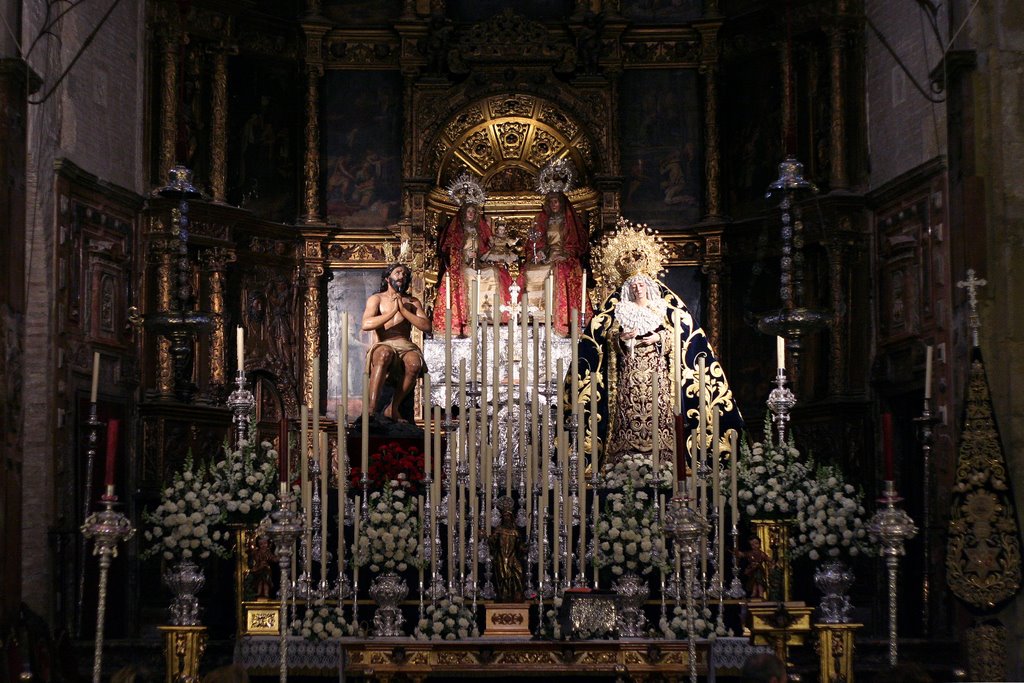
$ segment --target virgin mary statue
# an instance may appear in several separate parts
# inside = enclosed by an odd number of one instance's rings
[[[628,453],[651,454],[656,430],[659,462],[672,462],[678,427],[686,431],[678,445],[694,447],[702,424],[706,445],[710,446],[713,410],[719,412],[719,435],[724,447],[729,443],[730,431],[742,429],[743,422],[723,370],[704,333],[681,298],[656,279],[664,257],[664,246],[657,236],[620,218],[616,232],[604,240],[596,255],[602,275],[621,283],[603,302],[580,341],[580,401],[584,410],[587,442],[596,437],[603,465],[613,464]],[[597,392],[598,417],[596,434],[590,434],[590,392]],[[703,382],[699,376],[702,357],[704,370]],[[656,400],[659,410],[652,410]]]

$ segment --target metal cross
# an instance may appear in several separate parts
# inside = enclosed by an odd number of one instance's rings
[[[972,333],[972,343],[974,347],[978,347],[979,343],[978,338],[978,331],[980,327],[980,321],[977,311],[977,290],[982,287],[988,284],[986,279],[982,279],[976,278],[974,269],[966,270],[967,278],[956,283],[956,287],[968,290],[968,301],[970,309],[969,325]]]

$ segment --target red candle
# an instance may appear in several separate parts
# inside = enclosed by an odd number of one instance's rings
[[[109,419],[107,427],[107,444],[105,468],[105,485],[108,489],[114,486],[115,478],[116,455],[118,443],[119,420],[115,419]]]
[[[676,452],[675,472],[677,481],[682,481],[686,479],[686,470],[687,450],[686,445],[687,439],[684,414],[675,414]]]
[[[892,414],[887,412],[881,415],[882,421],[883,451],[885,463],[886,480],[890,481],[894,481],[893,449],[892,440]]]
[[[288,441],[288,422],[287,417],[282,417],[279,424],[279,439],[278,458],[279,480],[282,484],[287,483],[288,455],[289,446]]]

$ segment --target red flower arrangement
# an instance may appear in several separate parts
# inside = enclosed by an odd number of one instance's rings
[[[421,483],[425,476],[423,454],[417,446],[404,447],[401,443],[392,441],[383,445],[369,457],[369,486],[371,490],[379,490],[393,481],[397,481],[401,487],[413,495],[420,493]],[[358,467],[350,467],[350,485],[357,490],[361,485],[362,470]]]

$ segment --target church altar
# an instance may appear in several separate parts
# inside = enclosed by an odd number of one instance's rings
[[[325,641],[313,641],[292,637],[288,641],[289,673],[298,675],[349,676],[387,681],[398,677],[418,681],[432,677],[469,676],[477,678],[519,676],[629,676],[635,680],[681,680],[689,674],[689,653],[687,640],[633,639],[594,641],[539,641],[487,639],[482,638],[436,642],[406,639],[373,639],[342,638]],[[723,638],[696,641],[697,673],[711,683],[720,675],[736,676],[748,655],[772,651],[767,646],[753,645],[748,638]],[[235,662],[246,668],[251,675],[273,675],[279,672],[279,641],[276,637],[250,636],[238,639],[235,650]]]

